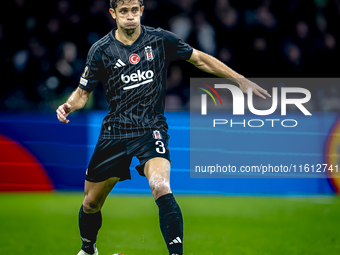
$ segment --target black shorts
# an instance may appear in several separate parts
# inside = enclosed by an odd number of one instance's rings
[[[120,139],[108,139],[100,137],[98,141],[86,172],[86,180],[92,182],[99,182],[104,181],[111,177],[118,177],[122,181],[127,179],[131,179],[130,168],[129,168],[133,157],[135,156],[139,159],[140,165],[136,166],[136,169],[140,175],[145,176],[144,171],[144,165],[149,160],[156,157],[162,157],[170,161],[170,154],[168,144],[168,140],[170,137],[164,130],[155,130],[145,133],[144,135],[132,138]]]

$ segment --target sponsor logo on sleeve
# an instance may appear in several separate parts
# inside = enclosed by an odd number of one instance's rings
[[[84,71],[82,75],[83,78],[86,78],[89,74],[89,70],[88,66],[86,66]]]
[[[80,82],[80,84],[86,86],[88,82],[89,81],[81,77]]]

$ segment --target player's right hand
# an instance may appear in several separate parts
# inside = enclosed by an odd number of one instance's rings
[[[62,105],[60,105],[56,111],[58,120],[62,123],[67,123],[65,124],[69,123],[69,119],[68,121],[67,116],[70,114],[71,110],[71,105],[69,103],[65,103]]]

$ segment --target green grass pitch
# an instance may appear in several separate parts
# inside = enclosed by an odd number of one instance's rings
[[[293,255],[340,254],[340,197],[242,197],[214,196],[178,196],[177,200],[181,207],[184,218],[184,255],[281,255],[285,254]],[[51,194],[12,194],[6,193],[0,194],[0,254],[13,255],[23,254],[42,255],[76,255],[81,245],[78,232],[77,216],[82,200],[82,193],[66,193],[56,192]],[[123,253],[127,255],[166,255],[167,251],[158,224],[158,209],[151,196],[133,196],[113,195],[108,197],[102,211],[103,215],[103,226],[99,234],[97,244],[100,255],[110,255],[114,253]]]

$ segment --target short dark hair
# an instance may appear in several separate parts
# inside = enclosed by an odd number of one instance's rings
[[[124,0],[110,0],[110,6],[112,9],[116,9],[118,2],[121,2],[122,1],[124,5]],[[141,7],[142,5],[143,7],[143,0],[138,0],[138,1]],[[130,1],[132,0],[127,0]]]

